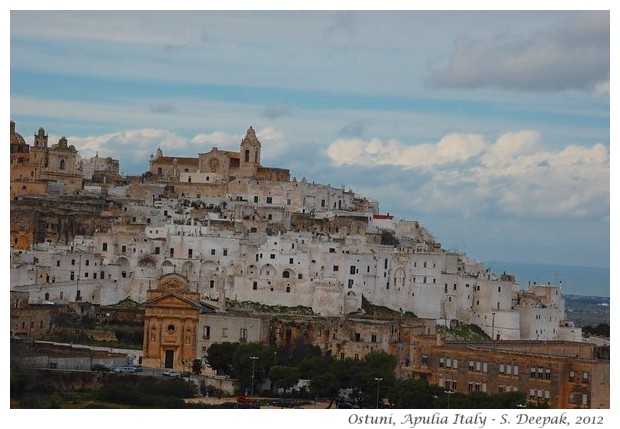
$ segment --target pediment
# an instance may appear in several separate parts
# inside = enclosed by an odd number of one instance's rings
[[[145,303],[145,307],[156,307],[179,308],[179,309],[186,308],[196,309],[200,308],[200,304],[198,303],[173,293],[169,293],[150,300]]]

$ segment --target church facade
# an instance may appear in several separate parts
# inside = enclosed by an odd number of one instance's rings
[[[158,368],[166,368],[185,371],[196,357],[196,335],[200,310],[199,293],[190,291],[187,279],[181,275],[174,273],[164,275],[160,278],[158,288],[147,291],[147,300],[145,304],[144,334],[143,347],[143,359],[142,364],[147,367]]]

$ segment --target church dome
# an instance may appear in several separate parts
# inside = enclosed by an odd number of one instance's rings
[[[24,139],[19,133],[15,132],[15,122],[11,120],[10,125],[10,144],[13,145],[26,145],[26,143]]]

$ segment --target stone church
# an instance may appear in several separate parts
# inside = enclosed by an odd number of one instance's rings
[[[258,178],[275,181],[290,181],[290,174],[288,169],[262,167],[261,162],[261,145],[252,126],[250,126],[240,144],[240,152],[220,150],[214,147],[208,152],[198,154],[198,158],[186,157],[176,157],[164,156],[162,149],[157,149],[156,154],[151,156],[149,163],[149,173],[154,177],[164,181],[174,182],[211,184],[228,182],[232,178]]]
[[[196,356],[196,334],[201,306],[199,293],[190,291],[188,280],[180,274],[170,273],[161,277],[157,289],[148,290],[145,306],[143,356],[142,364],[147,367],[160,368],[169,368],[183,371],[188,369]]]

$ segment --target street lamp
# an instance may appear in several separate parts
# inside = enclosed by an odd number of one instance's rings
[[[448,397],[447,408],[450,409],[450,396],[454,393],[456,392],[449,390],[447,390],[443,392],[448,395]]]
[[[380,383],[383,379],[384,378],[379,378],[375,377],[375,381],[377,381],[377,388],[376,403],[376,407],[378,410],[379,400],[379,389]]]
[[[252,361],[252,366],[251,385],[251,390],[250,395],[251,399],[253,397],[254,381],[255,361],[259,358],[257,356],[250,356],[250,358]]]

